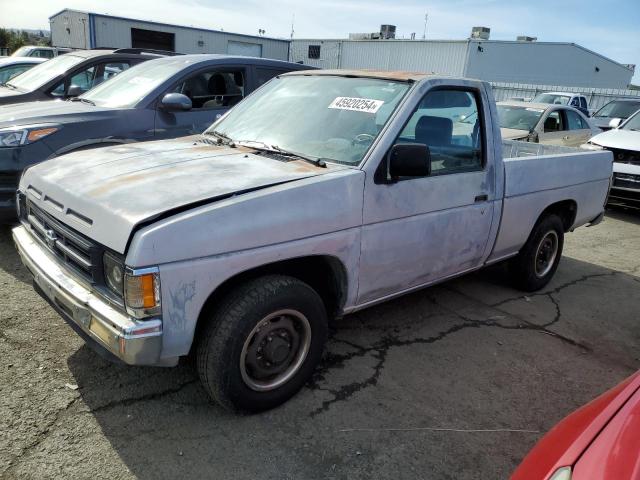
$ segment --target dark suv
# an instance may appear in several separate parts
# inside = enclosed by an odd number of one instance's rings
[[[158,58],[158,54],[135,49],[120,49],[118,50],[83,50],[75,51],[58,56],[31,69],[13,78],[7,83],[0,85],[0,106],[10,104],[44,100],[61,99],[80,95],[95,86],[136,64],[151,59]]]
[[[159,58],[131,68],[80,96],[63,101],[34,102],[0,107],[0,220],[13,220],[15,216],[15,193],[20,174],[25,167],[68,152],[110,145],[177,137],[201,133],[215,121],[254,90],[277,75],[295,70],[309,69],[308,66],[281,61],[249,57],[200,54]],[[132,162],[136,161],[136,146],[128,145],[121,148],[128,150]],[[65,54],[62,59],[74,54]]]

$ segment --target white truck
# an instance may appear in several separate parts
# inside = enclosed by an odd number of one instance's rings
[[[512,142],[503,144],[490,85],[483,82],[421,74],[330,70],[282,74],[249,96],[200,136],[77,152],[28,168],[21,178],[17,200],[21,224],[12,231],[21,259],[33,275],[37,289],[87,342],[105,355],[129,364],[174,366],[180,358],[194,352],[201,381],[212,398],[234,411],[260,411],[283,403],[303,386],[320,360],[327,335],[327,317],[339,317],[398,296],[507,259],[516,286],[528,291],[540,289],[550,281],[560,260],[565,232],[601,221],[612,172],[612,153]]]

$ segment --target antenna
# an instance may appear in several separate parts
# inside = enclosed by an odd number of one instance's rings
[[[293,39],[294,35],[294,28],[295,16],[295,12],[292,16],[291,31],[290,35],[290,39]]]
[[[427,24],[428,18],[428,13],[425,13],[424,28],[422,39],[426,39]]]

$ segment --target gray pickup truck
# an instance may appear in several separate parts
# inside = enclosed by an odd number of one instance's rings
[[[235,411],[259,411],[279,405],[297,392],[309,378],[322,355],[329,317],[338,317],[506,259],[516,286],[528,291],[542,288],[552,277],[560,260],[565,232],[601,221],[612,172],[612,153],[502,141],[490,85],[484,82],[418,74],[335,70],[281,74],[241,102],[202,135],[72,153],[26,169],[20,183],[17,202],[21,224],[12,231],[21,258],[34,277],[34,285],[75,330],[99,352],[129,364],[174,366],[180,358],[194,352],[201,381],[212,398]]]

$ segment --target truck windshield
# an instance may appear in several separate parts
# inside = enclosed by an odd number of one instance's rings
[[[178,56],[148,61],[134,66],[83,94],[80,98],[88,100],[99,106],[118,108],[128,108],[133,107],[160,85],[182,70],[195,60],[187,59]]]
[[[40,64],[34,67],[14,78],[10,81],[10,85],[22,91],[33,91],[39,88],[84,60],[84,58],[70,54],[57,57]]]
[[[266,145],[278,150],[298,153],[302,156],[351,165],[358,165],[388,120],[398,104],[410,87],[410,83],[376,79],[318,75],[277,77],[242,102],[205,132],[227,138],[237,143],[252,142]]]
[[[498,105],[498,114],[501,128],[516,129],[530,131],[536,126],[544,110],[520,106]]]
[[[533,98],[532,103],[541,103],[554,104],[567,105],[571,97],[566,95],[544,93],[540,94]]]
[[[603,118],[618,118],[625,119],[632,115],[636,111],[640,108],[640,101],[611,101],[604,106],[593,115],[594,117]]]

